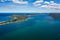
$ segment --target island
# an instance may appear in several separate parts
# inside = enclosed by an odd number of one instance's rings
[[[15,14],[7,17],[12,18],[12,20],[4,21],[0,22],[0,25],[8,24],[17,22],[21,22],[25,21],[28,17],[25,15],[18,15],[16,14],[15,16]]]

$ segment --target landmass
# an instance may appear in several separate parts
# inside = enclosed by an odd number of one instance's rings
[[[25,15],[12,15],[7,17],[12,18],[14,19],[12,20],[11,20],[0,22],[0,25],[8,24],[16,22],[20,22],[25,21],[28,17]]]
[[[54,18],[60,18],[60,13],[51,13],[48,15]]]

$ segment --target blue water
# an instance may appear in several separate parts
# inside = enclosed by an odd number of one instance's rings
[[[10,24],[2,25],[0,27],[0,40],[60,40],[60,18],[56,18],[56,19],[50,16],[47,15],[49,14],[44,14],[40,13],[42,14],[36,13],[40,15],[34,15],[27,18],[31,18],[28,20],[23,22],[19,22]],[[6,20],[4,21],[9,20],[10,20],[10,18],[6,17],[12,15],[14,13],[10,14],[4,13],[6,14],[0,14],[0,22]],[[24,13],[23,14],[20,13],[22,16]],[[28,14],[26,13],[25,13],[26,15]]]

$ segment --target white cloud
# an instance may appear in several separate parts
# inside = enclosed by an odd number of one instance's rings
[[[44,0],[38,0],[32,4],[35,6],[40,6],[43,1]]]
[[[54,4],[54,1],[50,1],[50,4]]]
[[[47,1],[45,1],[44,4],[48,5],[51,4]]]
[[[27,1],[19,0],[11,0],[15,3],[22,4],[28,4],[28,2]]]
[[[54,1],[50,1],[48,5],[46,4],[44,5],[47,5],[49,9],[54,9],[59,10],[60,8],[60,4],[54,3]]]
[[[52,10],[52,9],[56,10],[60,10],[60,4],[58,4],[53,1],[48,2],[48,1],[39,0],[35,2],[34,1],[34,6],[37,6],[41,8],[44,8]],[[43,4],[40,3],[44,2],[43,3]]]
[[[45,5],[42,5],[41,8],[47,8],[49,6]]]
[[[51,9],[60,10],[60,6],[58,5],[52,5],[54,6],[48,5],[42,5],[41,8]]]
[[[34,6],[35,6],[38,7],[36,6],[41,6],[41,4],[34,4]]]

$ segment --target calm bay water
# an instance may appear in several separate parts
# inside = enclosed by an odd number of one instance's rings
[[[60,40],[60,18],[55,18],[57,19],[50,17],[52,16],[48,16],[48,14],[44,14],[40,13],[42,14],[36,13],[40,15],[37,15],[29,16],[30,19],[26,21],[22,22],[15,23],[3,25],[0,26],[0,40]],[[11,18],[6,17],[9,16],[13,14],[14,13],[9,14],[5,13],[6,14],[0,14],[0,22],[3,21],[10,20]],[[25,15],[24,14],[24,13],[20,13],[21,15]],[[26,15],[27,15],[29,14],[25,13]]]

